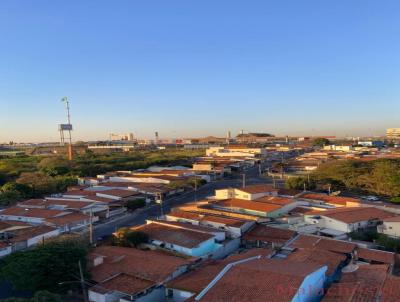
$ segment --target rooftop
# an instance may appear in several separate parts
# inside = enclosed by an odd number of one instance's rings
[[[212,234],[185,229],[153,223],[149,223],[135,228],[135,230],[141,231],[147,234],[152,240],[156,240],[169,243],[188,248],[194,248],[199,246],[203,242],[213,238]]]
[[[218,201],[212,204],[215,205],[226,208],[232,208],[245,209],[259,212],[263,212],[266,213],[275,211],[282,208],[282,206],[280,205],[266,203],[239,199],[228,199],[224,200]]]
[[[360,203],[360,200],[358,199],[347,197],[336,196],[332,196],[324,194],[311,193],[302,194],[300,198],[315,200],[323,201],[324,202],[333,204],[342,205],[346,206],[348,202],[351,203]]]
[[[94,249],[88,257],[104,257],[104,263],[90,269],[92,279],[97,282],[101,282],[111,277],[122,273],[159,283],[164,281],[170,277],[179,267],[190,264],[190,260],[185,259],[174,256],[158,251],[144,251],[133,248],[128,248],[112,246],[102,246]]]
[[[258,185],[249,185],[243,188],[238,188],[238,190],[251,194],[265,193],[270,192],[275,192],[279,191],[271,185],[265,185],[262,184]]]
[[[21,207],[15,206],[13,207],[9,207],[2,211],[0,211],[0,215],[15,216],[27,217],[40,218],[50,218],[62,215],[68,213],[63,211],[57,210],[44,209],[32,208],[23,208]]]
[[[285,243],[297,233],[293,231],[277,228],[265,225],[257,224],[242,237],[246,240],[258,240],[266,242],[281,243]]]
[[[312,212],[307,215],[317,214],[316,215],[328,217],[333,219],[347,223],[354,223],[363,221],[374,220],[380,220],[391,217],[395,216],[395,214],[386,211],[371,207],[348,207],[344,208],[340,208],[323,211]]]

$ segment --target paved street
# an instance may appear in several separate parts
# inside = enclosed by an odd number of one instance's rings
[[[157,204],[152,205],[117,218],[111,221],[94,227],[94,239],[101,237],[107,236],[115,232],[118,228],[143,224],[146,219],[158,217],[161,213],[161,206]],[[237,174],[231,179],[224,179],[212,182],[200,187],[196,193],[197,199],[198,201],[214,194],[215,189],[230,187],[238,187],[242,186],[242,174]],[[195,194],[193,190],[189,192],[186,192],[181,195],[165,200],[163,204],[163,209],[164,213],[168,213],[172,207],[195,201]],[[252,168],[246,171],[246,184],[272,183],[271,178],[260,177],[258,167]],[[283,185],[282,181],[277,181],[277,186],[281,186]]]

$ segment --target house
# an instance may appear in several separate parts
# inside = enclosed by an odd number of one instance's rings
[[[201,229],[195,230],[191,227],[188,226],[184,227],[181,225],[173,225],[164,223],[160,223],[149,220],[147,224],[133,228],[134,230],[146,233],[149,237],[150,243],[161,248],[174,251],[188,256],[199,257],[208,256],[221,247],[221,245],[216,242],[218,234],[213,233],[217,230],[210,231],[200,230]]]
[[[342,278],[339,283],[335,283],[329,288],[328,288],[322,301],[327,302],[347,301],[348,302],[368,301],[393,302],[398,301],[400,292],[400,278],[389,274],[389,269],[387,265],[361,265],[357,266],[352,265],[351,270],[343,270]]]
[[[228,199],[233,199],[254,200],[262,197],[269,196],[277,196],[279,190],[270,185],[250,185],[243,188],[229,188],[217,190],[215,192],[215,198],[219,200]]]
[[[328,284],[334,281],[338,281],[340,277],[342,267],[345,265],[347,258],[344,254],[337,253],[327,250],[314,247],[308,248],[299,248],[287,256],[287,260],[295,262],[307,262],[319,265],[327,265],[326,278],[326,283]]]
[[[91,278],[96,285],[92,286],[88,291],[89,301],[94,302],[117,302],[132,301],[145,302],[149,301],[160,302],[165,301],[165,289],[164,284],[183,274],[192,263],[191,259],[180,258],[163,252],[155,251],[144,251],[132,248],[128,248],[111,246],[101,246],[93,250],[88,257]]]
[[[44,223],[47,225],[55,227],[59,229],[61,233],[75,231],[84,229],[89,227],[92,218],[90,216],[80,213],[69,213],[69,214],[61,216],[49,218],[46,219]]]
[[[331,209],[326,211],[314,211],[304,215],[305,221],[311,224],[314,224],[323,231],[325,229],[329,229],[344,233],[349,233],[360,229],[375,228],[383,219],[395,216],[395,214],[372,207],[346,207],[344,208]]]
[[[283,229],[261,224],[258,224],[253,226],[250,230],[245,233],[242,239],[243,243],[248,247],[271,247],[282,246],[296,235],[296,232],[289,230]]]
[[[40,224],[44,223],[45,219],[58,217],[69,214],[70,212],[59,210],[44,209],[34,208],[23,208],[16,206],[10,207],[0,211],[0,220],[7,221],[11,220],[12,221],[20,221],[33,224]]]
[[[227,145],[229,146],[217,147],[211,147],[207,149],[206,150],[206,156],[215,157],[229,157],[236,158],[234,157],[253,158],[258,158],[265,157],[267,154],[267,150],[263,148],[253,148],[245,146],[235,145]]]
[[[10,228],[6,231],[0,232],[0,257],[8,255],[14,252],[22,250],[38,244],[44,242],[46,239],[60,235],[60,230],[52,227],[43,225],[37,226],[31,226],[20,228]]]
[[[327,265],[319,265],[308,262],[294,262],[284,259],[269,259],[260,254],[255,256],[219,265],[205,267],[206,272],[200,272],[201,268],[197,272],[184,275],[178,279],[167,284],[170,295],[170,299],[175,302],[187,301],[216,302],[228,301],[232,302],[253,301],[286,302],[292,301],[301,302],[316,301],[323,291],[323,287],[325,283],[325,273],[327,269]]]
[[[399,238],[400,236],[400,216],[394,216],[392,217],[384,218],[382,221],[382,225],[378,225],[377,230],[378,232],[394,238]]]
[[[314,203],[322,204],[326,204],[335,207],[360,207],[361,205],[360,200],[355,198],[346,197],[338,196],[333,196],[324,194],[312,193],[306,193],[301,195],[297,197],[302,200],[310,201]]]
[[[351,257],[357,247],[358,246],[354,243],[346,241],[330,239],[323,237],[311,235],[305,235],[301,234],[296,237],[294,241],[290,243],[289,247],[294,248],[316,248],[325,250],[346,255],[349,259]]]
[[[233,217],[219,215],[205,214],[178,210],[174,210],[170,213],[164,216],[167,221],[172,221],[185,222],[197,225],[205,226],[221,230],[226,231],[229,236],[233,238],[237,238],[241,237],[243,233],[247,231],[255,222],[251,220],[242,219]]]
[[[231,198],[233,199],[220,200],[210,203],[213,208],[242,214],[258,216],[262,217],[275,218],[281,216],[285,213],[284,211],[284,207],[281,205],[266,203],[241,199],[237,199]]]

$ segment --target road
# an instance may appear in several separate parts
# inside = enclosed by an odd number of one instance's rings
[[[113,232],[122,227],[139,225],[145,223],[146,219],[154,218],[161,215],[161,206],[158,204],[153,204],[142,209],[136,210],[135,212],[126,214],[124,216],[118,217],[111,221],[94,226],[94,239],[111,235]],[[196,197],[194,191],[190,191],[174,197],[166,199],[163,203],[163,213],[170,213],[171,208],[197,200],[205,199],[206,197],[214,195],[214,190],[229,187],[238,187],[242,186],[242,174],[237,174],[232,178],[213,181],[199,188],[196,193]],[[259,176],[258,167],[254,167],[246,171],[246,184],[260,184],[262,183],[269,184],[273,182],[270,178]],[[278,180],[277,186],[282,186],[283,182]]]

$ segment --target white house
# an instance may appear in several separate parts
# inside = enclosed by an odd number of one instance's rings
[[[383,219],[383,221],[382,225],[378,225],[377,229],[379,233],[381,233],[394,238],[400,238],[400,216],[393,216],[395,217],[390,217]]]
[[[318,228],[335,230],[340,232],[347,233],[361,229],[376,227],[385,218],[393,217],[395,214],[371,207],[347,207],[345,208],[340,208],[323,211],[316,211],[304,215],[305,221],[311,224],[315,224]]]

